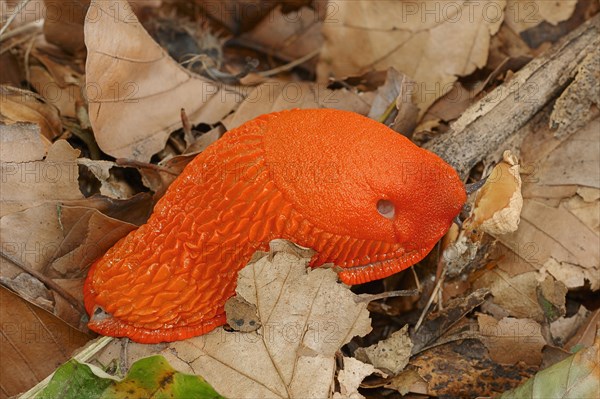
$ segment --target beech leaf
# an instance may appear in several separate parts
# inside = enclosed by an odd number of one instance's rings
[[[218,391],[227,397],[244,398],[268,397],[273,398],[328,397],[334,386],[335,353],[353,337],[367,334],[371,329],[367,303],[361,300],[344,285],[337,282],[337,275],[333,270],[324,268],[306,270],[310,259],[303,250],[281,240],[271,242],[272,253],[258,256],[241,271],[238,277],[237,294],[255,307],[261,327],[257,330],[249,333],[227,332],[221,328],[200,337],[174,343],[162,353],[176,369],[189,373],[200,374]],[[272,251],[275,246],[279,247],[278,251]]]
[[[240,98],[235,92],[208,79],[195,75],[181,67],[158,45],[144,29],[125,0],[102,1],[92,0],[87,14],[84,29],[88,54],[86,64],[86,93],[89,105],[89,116],[98,145],[106,153],[118,158],[129,158],[145,162],[149,161],[151,156],[162,149],[171,132],[181,127],[181,109],[184,108],[191,123],[216,123],[233,109]]]

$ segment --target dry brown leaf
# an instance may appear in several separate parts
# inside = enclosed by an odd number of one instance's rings
[[[81,304],[83,298],[82,287],[88,266],[123,236],[135,228],[133,225],[110,218],[92,208],[63,206],[58,202],[50,201],[44,204],[4,216],[0,220],[0,234],[2,238],[2,251],[0,281],[3,285],[10,287],[26,299],[51,312],[75,328],[85,331],[86,327],[82,322],[84,311]]]
[[[38,124],[45,139],[50,143],[62,133],[62,123],[59,116],[58,110],[52,105],[46,102],[41,96],[29,91],[7,86],[0,86],[0,95],[2,99],[2,107],[0,111],[0,122],[4,124],[11,124],[17,122],[29,122]]]
[[[542,359],[542,355],[541,351],[546,342],[541,334],[541,326],[533,320],[529,319],[518,319],[507,317],[499,321],[492,317],[481,313],[478,317],[479,326],[482,340],[488,349],[491,357],[494,361],[503,364],[514,364],[521,361],[531,365],[539,365]]]
[[[510,316],[521,318],[529,318],[542,323],[547,319],[551,321],[565,314],[565,298],[567,291],[566,287],[560,282],[547,275],[536,272],[527,272],[514,276],[510,276],[505,272],[499,269],[493,269],[480,276],[473,284],[474,288],[489,287],[493,296],[493,303],[501,307]]]
[[[354,352],[357,359],[371,364],[377,368],[389,371],[392,375],[396,375],[405,368],[409,361],[413,344],[408,333],[408,325],[405,325],[403,328],[391,334],[388,338],[368,347],[363,348],[359,348]]]
[[[578,347],[585,346],[587,347],[593,345],[594,340],[597,331],[600,331],[600,309],[597,309],[588,316],[574,336],[566,343],[565,347],[572,351]]]
[[[410,138],[415,128],[418,115],[418,109],[413,102],[411,95],[411,89],[415,83],[407,76],[390,67],[387,72],[386,82],[377,89],[377,94],[373,101],[368,117],[379,121],[389,126],[394,130]],[[390,109],[391,104],[396,106]]]
[[[49,144],[47,140],[45,140],[41,134],[39,125],[31,123],[22,123],[18,122],[10,125],[0,125],[0,159],[2,163],[2,177],[11,169],[10,164],[33,161],[40,161],[45,157]],[[2,184],[6,183],[3,178]]]
[[[91,160],[87,158],[78,158],[77,161],[78,165],[85,166],[100,183],[99,191],[101,195],[115,199],[127,199],[135,194],[131,187],[125,182],[117,180],[110,172],[111,168],[117,166],[114,162],[102,160]]]
[[[570,18],[577,4],[577,0],[562,0],[558,1],[536,0],[507,0],[505,22],[511,29],[518,33],[534,27],[545,21],[553,25],[555,25]]]
[[[491,36],[497,32],[503,19],[504,0],[489,2],[450,1],[378,2],[358,1],[329,1],[329,11],[323,24],[324,45],[318,70],[319,80],[323,82],[331,75],[338,77],[360,74],[373,69],[385,69],[392,66],[416,81],[413,98],[423,114],[435,100],[451,89],[458,76],[465,76],[486,64]],[[353,45],[340,45],[340,43],[350,43]]]
[[[77,118],[77,105],[81,106],[83,102],[80,85],[68,83],[62,83],[58,81],[44,68],[37,65],[32,65],[29,70],[29,81],[34,89],[49,103],[53,105],[60,111],[60,115],[73,118]]]
[[[577,192],[578,194],[563,202],[564,207],[597,234],[600,234],[600,214],[598,211],[600,204],[598,197],[588,200],[586,200],[584,196],[593,191],[600,192],[600,190],[595,189],[591,189],[584,191],[580,187]]]
[[[335,368],[335,353],[354,336],[367,334],[371,329],[366,302],[356,302],[357,297],[345,286],[336,282],[337,276],[333,270],[322,268],[306,271],[311,257],[298,255],[298,248],[288,243],[277,240],[272,245],[287,249],[256,257],[238,276],[237,294],[256,306],[258,317],[262,326],[259,330],[249,333],[228,333],[220,328],[206,335],[171,344],[163,353],[172,365],[179,370],[201,375],[219,392],[225,396],[238,398],[273,397],[289,398],[302,397],[328,397],[333,388],[333,380]]]
[[[536,162],[533,175],[527,181],[538,186],[551,186],[576,185],[600,189],[600,171],[598,167],[600,148],[600,118],[596,118],[557,147],[544,159]]]
[[[600,261],[599,234],[594,221],[597,217],[590,217],[586,215],[596,213],[600,203],[593,192],[600,188],[600,172],[598,168],[600,149],[600,119],[596,118],[561,143],[546,126],[538,129],[526,138],[523,144],[523,164],[528,172],[523,178],[524,203],[519,229],[514,233],[496,237],[507,249],[500,251],[506,256],[499,261],[499,267],[507,271],[517,269],[515,273],[522,273],[525,264],[532,269],[547,271],[555,278],[565,284],[570,289],[582,287],[588,282],[593,290],[600,289]],[[581,201],[572,197],[578,197],[577,191],[591,200],[587,210],[576,211]],[[579,187],[587,187],[581,192]]]
[[[80,151],[74,149],[64,140],[58,140],[49,148],[47,157],[42,161],[18,162],[2,162],[2,190],[0,190],[0,199],[1,207],[0,216],[19,211],[46,201],[59,200],[75,200],[84,198],[79,189],[77,159]]]
[[[425,381],[419,374],[416,370],[408,369],[393,377],[386,383],[385,388],[392,389],[398,391],[401,395],[405,395],[410,392],[426,395],[428,391],[427,383]]]
[[[89,115],[97,142],[103,151],[117,158],[128,158],[146,162],[150,160],[151,156],[162,149],[170,133],[181,127],[180,109],[184,108],[191,123],[216,123],[231,111],[240,99],[239,93],[201,77],[195,75],[179,66],[150,36],[141,25],[125,0],[104,1],[92,0],[85,24],[85,39],[88,52],[86,67],[86,92],[89,105]]]
[[[265,113],[296,108],[332,108],[351,111],[364,115],[368,114],[375,93],[356,93],[345,89],[333,90],[321,85],[304,82],[294,82],[270,81],[253,88],[247,95],[234,114],[225,119],[222,123],[230,130],[239,126],[245,122]]]
[[[269,53],[273,53],[287,61],[295,60],[307,55],[315,52],[321,47],[323,39],[321,33],[321,27],[322,23],[317,14],[313,9],[306,7],[302,7],[297,10],[287,14],[282,13],[282,6],[278,5],[266,16],[250,31],[240,36],[240,40],[247,41],[254,45],[258,45]],[[311,64],[314,64],[314,60],[310,60]]]
[[[44,0],[47,11],[45,16],[43,32],[48,42],[55,44],[70,53],[76,53],[85,50],[83,31],[83,25],[85,16],[90,0],[76,0],[67,2],[56,0]]]
[[[28,389],[43,379],[61,364],[69,359],[74,351],[88,341],[88,336],[68,326],[47,312],[32,306],[5,288],[0,286],[0,317],[2,321],[0,329],[3,338],[0,342],[0,349],[4,366],[0,375],[0,384],[4,395],[13,396]]]

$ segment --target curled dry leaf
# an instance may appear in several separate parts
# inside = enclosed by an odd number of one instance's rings
[[[134,191],[126,182],[117,180],[110,172],[110,169],[117,165],[113,161],[97,160],[91,160],[87,158],[78,158],[77,160],[78,164],[86,168],[97,179],[100,184],[100,188],[99,191],[101,195],[115,199],[125,199],[134,195]]]
[[[426,1],[406,2],[373,2],[363,0],[359,1],[330,1],[323,29],[325,40],[318,69],[319,81],[325,81],[332,75],[339,77],[360,74],[373,69],[385,69],[392,66],[413,79],[417,84],[414,89],[413,98],[423,114],[435,100],[450,90],[457,76],[466,76],[486,64],[491,36],[497,32],[503,19],[504,0],[492,2],[460,2],[445,0],[432,3]],[[342,46],[338,43],[352,43],[352,46]],[[459,43],[471,43],[464,47]]]
[[[389,126],[394,130],[410,138],[414,129],[415,129],[418,115],[418,109],[413,102],[411,90],[415,83],[407,76],[399,72],[395,68],[391,67],[388,69],[385,83],[377,89],[377,93],[370,110],[368,116]]]
[[[184,341],[172,343],[163,353],[174,367],[182,371],[201,375],[219,392],[227,397],[245,398],[266,397],[290,398],[303,397],[328,397],[333,388],[336,352],[355,335],[363,336],[371,330],[370,321],[365,302],[356,301],[357,297],[345,286],[337,282],[336,273],[330,269],[307,270],[310,256],[301,256],[302,250],[276,240],[280,251],[258,255],[239,273],[236,294],[255,306],[261,326],[257,331],[246,333],[228,333],[220,327],[209,334]]]
[[[151,156],[162,149],[170,133],[181,127],[180,109],[185,108],[189,119],[193,124],[203,123],[212,124],[218,122],[235,107],[240,99],[239,93],[201,77],[195,75],[179,66],[150,36],[141,25],[125,0],[104,1],[92,0],[85,22],[85,40],[88,52],[86,67],[86,93],[89,105],[89,116],[98,144],[103,151],[117,158],[128,158],[146,162],[150,160]]]
[[[509,151],[505,151],[501,162],[495,167],[482,188],[478,192],[473,213],[464,223],[465,230],[473,230],[478,229],[493,235],[499,235],[513,232],[517,230],[523,203],[521,192],[521,181],[518,160]]]
[[[515,156],[509,151],[504,151],[503,160],[495,167],[482,188],[478,191],[471,215],[464,221],[462,230],[456,236],[456,230],[451,228],[444,240],[444,257],[451,277],[460,274],[469,263],[476,257],[482,242],[484,232],[496,236],[514,232],[518,227],[523,204],[523,198],[521,192],[521,181],[519,165]]]
[[[40,96],[32,92],[8,86],[0,86],[0,95],[2,98],[2,107],[0,113],[0,122],[4,124],[11,124],[17,122],[29,122],[39,125],[42,135],[49,144],[62,133],[62,123],[57,109],[52,105],[48,103]]]

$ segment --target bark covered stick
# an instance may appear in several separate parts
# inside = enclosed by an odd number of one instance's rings
[[[426,143],[424,147],[436,153],[454,167],[463,179],[467,177],[471,168],[508,140],[551,100],[555,98],[568,86],[571,76],[588,53],[600,45],[600,15],[597,15],[572,32],[546,52],[531,62],[513,76],[511,80],[498,87],[468,109],[457,121],[452,124],[449,132]]]

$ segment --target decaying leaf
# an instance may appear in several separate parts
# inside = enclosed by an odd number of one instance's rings
[[[182,371],[201,375],[218,391],[225,396],[241,398],[270,397],[292,398],[297,397],[327,397],[333,388],[335,365],[334,354],[355,335],[363,335],[371,330],[366,302],[355,302],[356,297],[347,287],[336,282],[337,276],[333,270],[323,268],[307,271],[307,267],[310,257],[301,257],[295,248],[285,245],[289,249],[259,256],[240,272],[238,277],[237,294],[256,307],[261,328],[251,333],[229,333],[220,328],[206,335],[171,344],[163,353],[174,367]]]
[[[180,110],[184,107],[191,122],[196,124],[201,122],[211,124],[218,122],[235,107],[241,99],[239,93],[194,74],[181,67],[154,41],[141,25],[125,0],[104,1],[92,0],[85,22],[85,40],[88,52],[86,64],[86,94],[89,105],[89,115],[98,144],[103,151],[117,158],[128,158],[146,162],[150,160],[151,156],[162,149],[170,133],[181,126]]]
[[[505,1],[483,2],[453,1],[375,2],[363,1],[329,1],[330,10],[323,24],[323,34],[325,38],[318,71],[320,81],[325,81],[331,75],[338,77],[360,74],[374,69],[381,70],[392,66],[416,81],[413,98],[423,114],[435,100],[451,89],[458,76],[464,76],[485,65],[491,36],[497,32],[504,17]],[[352,43],[352,46],[342,46],[338,43]],[[471,43],[464,47],[458,43]]]
[[[412,333],[411,339],[413,344],[412,353],[413,355],[421,351],[430,344],[436,341],[464,318],[469,313],[474,309],[482,304],[489,293],[488,289],[484,288],[475,290],[463,298],[454,298],[445,305],[444,309],[429,315],[428,319],[422,324],[418,331]]]
[[[503,391],[508,387],[516,385],[532,375],[538,370],[537,366],[529,365],[523,362],[507,365],[497,363],[491,359],[484,344],[477,339],[465,339],[434,347],[419,354],[411,360],[410,365],[415,367],[422,379],[426,381],[428,388],[426,394],[437,397],[463,397],[474,398],[482,396],[492,396]]]
[[[405,368],[408,363],[413,345],[408,333],[408,325],[405,325],[403,328],[391,334],[388,338],[368,347],[363,348],[359,348],[354,352],[357,359],[371,364],[377,368],[389,371],[392,375],[396,375]]]
[[[506,392],[499,397],[503,399],[524,398],[597,398],[600,391],[600,338],[597,333],[595,341],[591,347],[583,349],[566,359],[538,373],[532,378],[518,388]]]
[[[518,319],[507,317],[499,321],[492,317],[481,313],[478,317],[481,338],[488,349],[492,359],[501,364],[513,364],[522,361],[530,365],[539,365],[542,359],[541,354],[541,349],[546,343],[541,334],[541,327],[536,321],[529,319]]]

